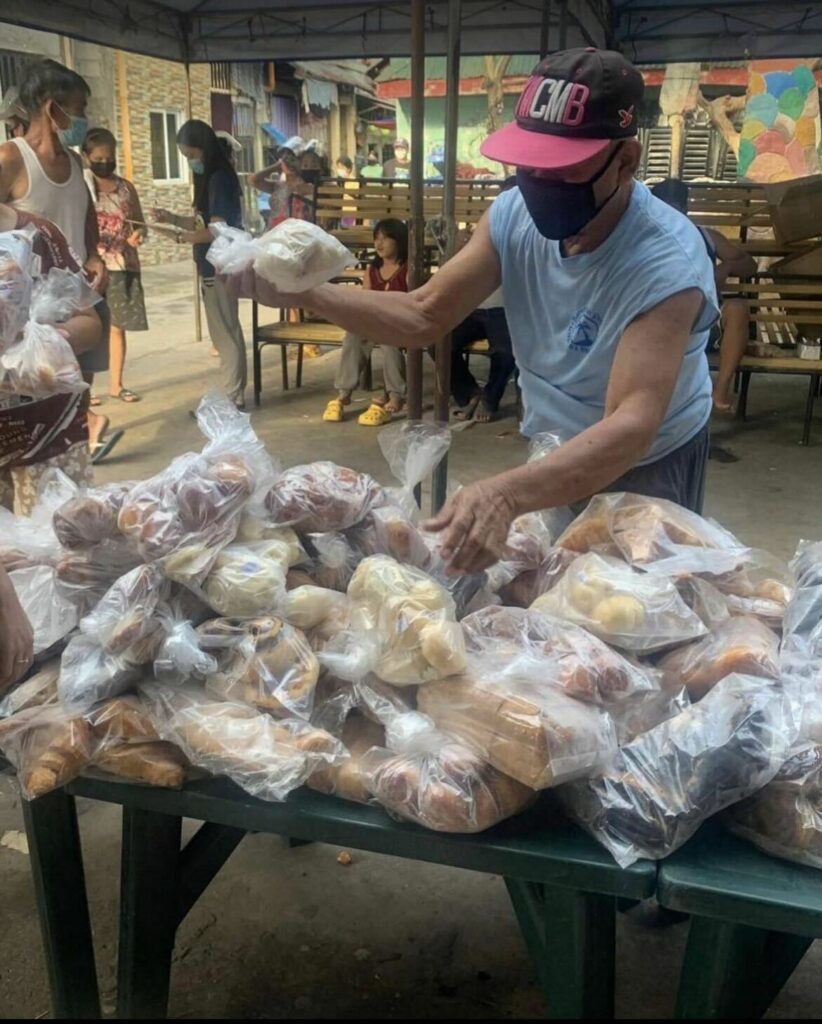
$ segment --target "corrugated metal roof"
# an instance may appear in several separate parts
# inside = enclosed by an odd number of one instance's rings
[[[367,60],[355,61],[334,61],[290,61],[294,69],[295,77],[303,79],[310,78],[315,80],[340,84],[347,84],[373,95],[375,91],[375,83],[367,74],[368,69],[377,61]]]

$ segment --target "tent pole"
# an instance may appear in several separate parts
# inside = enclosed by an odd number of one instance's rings
[[[195,338],[196,342],[202,342],[203,338],[200,299],[200,282],[196,263],[193,263],[193,291]],[[186,116],[189,121],[193,118],[193,109],[190,62],[186,60],[184,64],[185,72],[186,100]]]
[[[545,58],[549,52],[550,30],[550,23],[552,11],[553,0],[543,0],[540,30],[540,59]]]
[[[446,235],[445,260],[450,259],[454,254],[456,243],[456,194],[460,69],[460,44],[462,0],[449,0],[448,13],[445,120],[445,160],[443,198],[443,215]],[[449,409],[451,366],[451,333],[436,346],[435,409],[434,417],[437,422],[447,423],[449,419]],[[447,486],[448,467],[446,454],[434,471],[432,493],[432,511],[436,514],[445,502]]]
[[[559,0],[560,5],[559,16],[558,50],[563,50],[567,48],[567,38],[568,4],[568,0]]]
[[[411,165],[410,197],[411,201],[410,261],[411,285],[415,289],[424,283],[425,269],[425,225],[423,200],[424,146],[425,18],[425,0],[411,0],[411,123],[410,127]],[[408,385],[408,416],[410,420],[422,419],[422,351],[418,349],[408,351],[407,369]]]

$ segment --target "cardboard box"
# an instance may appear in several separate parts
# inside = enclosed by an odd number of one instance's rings
[[[777,240],[782,243],[789,243],[822,236],[822,174],[766,185],[764,187]]]

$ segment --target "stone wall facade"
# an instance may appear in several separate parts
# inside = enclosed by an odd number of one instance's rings
[[[121,59],[125,65],[125,75],[113,73],[116,117],[115,135],[121,142],[119,157],[121,172],[126,173],[122,143],[123,135],[123,110],[127,107],[131,142],[132,178],[146,216],[150,207],[163,207],[180,214],[189,214],[191,210],[191,181],[186,162],[180,157],[181,181],[155,181],[152,169],[150,115],[152,111],[177,113],[179,125],[186,121],[186,75],[184,66],[174,62],[123,52]],[[141,249],[141,260],[147,265],[191,259],[191,247],[181,246],[154,231]],[[210,122],[210,65],[195,64],[190,67],[192,107],[192,117]],[[126,96],[120,97],[120,84],[124,76]]]

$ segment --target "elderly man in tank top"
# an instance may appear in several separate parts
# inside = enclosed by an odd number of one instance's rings
[[[488,137],[481,147],[484,155],[517,168],[517,187],[500,195],[476,228],[469,243],[420,289],[388,298],[380,293],[330,284],[286,297],[248,271],[238,284],[243,293],[273,306],[301,305],[374,343],[421,349],[439,341],[501,284],[525,409],[523,433],[557,430],[569,439],[541,459],[462,487],[427,526],[442,535],[442,551],[453,573],[485,569],[503,554],[511,522],[521,513],[578,503],[604,490],[622,490],[671,499],[698,512],[703,501],[712,389],[704,352],[709,329],[719,316],[711,262],[697,228],[655,197],[634,177],[642,154],[637,134],[643,89],[642,75],[619,52],[578,48],[551,54],[535,68],[518,102],[514,121]]]
[[[18,99],[23,108],[28,111],[30,122],[24,136],[14,138],[0,146],[0,201],[22,215],[41,218],[54,224],[65,237],[75,261],[84,268],[95,290],[105,294],[107,278],[105,264],[97,252],[98,232],[96,214],[84,177],[81,159],[71,148],[82,144],[88,129],[88,121],[85,115],[90,90],[83,77],[49,58],[31,63],[19,88]],[[89,412],[89,447],[96,462],[110,450],[123,433],[119,432],[104,440],[109,418]],[[93,374],[108,369],[108,341],[83,354],[80,362],[87,380],[91,381]]]

